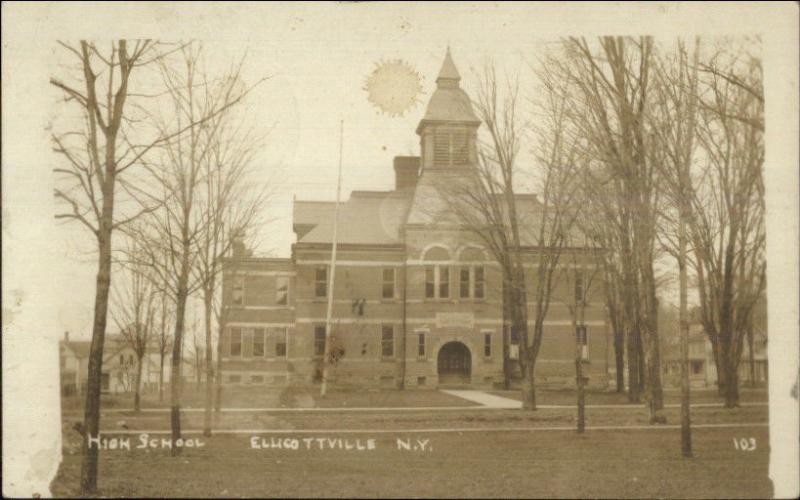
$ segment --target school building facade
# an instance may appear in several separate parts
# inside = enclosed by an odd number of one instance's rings
[[[388,191],[355,191],[340,204],[331,324],[329,382],[335,386],[412,387],[431,388],[447,385],[491,387],[503,381],[502,283],[499,265],[473,233],[437,214],[435,207],[443,207],[441,187],[465,175],[477,162],[476,135],[480,125],[448,51],[424,117],[416,130],[420,138],[421,156],[394,158],[395,189]],[[333,235],[334,202],[294,201],[293,228],[297,239],[289,259],[253,257],[239,242],[223,266],[223,297],[222,378],[224,384],[313,384],[321,381]],[[567,305],[574,291],[572,283],[559,283],[544,324],[544,335],[536,369],[538,386],[574,384],[576,343],[572,319]],[[594,279],[584,313],[589,361],[584,370],[593,385],[605,385],[613,373],[613,352],[600,281]],[[535,211],[539,203],[534,195],[517,195],[520,212]],[[535,254],[540,250],[527,243],[524,251],[530,258],[528,277],[533,290]]]

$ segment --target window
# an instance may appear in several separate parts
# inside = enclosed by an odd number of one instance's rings
[[[384,268],[382,275],[382,297],[385,299],[390,299],[394,298],[395,294],[395,268]]]
[[[423,357],[425,356],[426,348],[425,341],[426,343],[426,337],[425,333],[418,333],[418,355],[419,357]]]
[[[426,377],[424,376],[419,376],[421,377],[417,377],[417,384],[420,386],[424,386],[426,383]]]
[[[439,298],[449,298],[449,267],[437,267],[439,274]]]
[[[326,331],[326,327],[323,325],[316,325],[314,329],[314,356],[323,356],[325,351]]]
[[[234,305],[243,305],[244,301],[244,277],[234,277],[233,282],[233,292],[232,301]]]
[[[481,265],[474,267],[461,267],[459,273],[459,294],[460,298],[471,298],[480,299],[484,298],[484,269]]]
[[[425,268],[425,294],[426,298],[435,298],[435,274],[436,268],[433,266],[429,266]]]
[[[433,149],[434,165],[437,166],[450,166],[450,134],[442,132],[438,132],[434,134],[434,145]]]
[[[263,357],[265,354],[265,333],[264,329],[258,328],[254,330],[253,337],[253,357]]]
[[[691,362],[691,366],[692,374],[695,375],[699,375],[702,373],[703,367],[703,361],[693,361]]]
[[[584,278],[582,273],[577,273],[575,279],[575,303],[580,304],[584,302],[585,287]]]
[[[251,375],[250,380],[251,383],[256,384],[263,384],[264,382],[264,376],[262,375]]]
[[[289,278],[285,276],[278,276],[276,279],[276,305],[288,305],[289,299]]]
[[[241,356],[242,352],[242,333],[241,328],[231,328],[230,333],[230,356]]]
[[[110,390],[110,374],[108,373],[102,373],[101,376],[101,390],[106,391]]]
[[[519,344],[520,340],[520,336],[518,330],[512,326],[510,326],[510,339],[512,344]]]
[[[276,357],[286,357],[286,342],[283,340],[278,340],[275,345],[275,353]]]
[[[492,354],[492,338],[491,340],[492,334],[489,332],[485,332],[484,335],[484,353],[485,357],[490,357]]]
[[[469,157],[469,137],[467,131],[459,131],[457,132],[436,132],[434,135],[434,145],[433,149],[434,165],[443,167],[466,164]]]
[[[382,357],[386,358],[394,356],[394,329],[392,325],[383,325],[381,331],[381,349]]]
[[[580,325],[576,327],[576,334],[577,338],[576,340],[579,345],[587,345],[587,327],[584,325]]]
[[[228,380],[228,382],[233,384],[233,383],[237,384],[241,382],[241,375],[229,375]]]
[[[120,354],[119,357],[119,363],[120,365],[124,365],[124,355]]]
[[[315,297],[327,297],[327,267],[317,267],[315,273]]]
[[[459,279],[460,287],[459,285],[460,295],[461,298],[470,298],[470,269],[467,267],[462,267],[459,274],[460,278]]]
[[[474,287],[473,294],[474,298],[479,299],[484,298],[484,269],[482,266],[474,267]]]
[[[134,364],[134,356],[135,355],[131,354],[129,356],[129,364],[132,365]]]

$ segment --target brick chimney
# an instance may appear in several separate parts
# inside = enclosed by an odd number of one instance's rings
[[[418,179],[420,163],[420,157],[416,156],[398,156],[394,158],[394,168],[396,176],[395,190],[409,189],[415,187]]]

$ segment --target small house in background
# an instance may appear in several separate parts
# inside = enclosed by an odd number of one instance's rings
[[[101,384],[101,392],[114,394],[132,392],[134,391],[137,368],[137,360],[136,353],[121,334],[107,334],[105,340]],[[85,393],[87,385],[89,356],[91,345],[90,340],[70,340],[69,332],[65,332],[63,340],[59,341],[61,392],[62,396],[71,396]],[[160,357],[156,345],[148,346],[143,360],[141,392],[158,392]],[[184,381],[192,381],[196,378],[195,367],[185,356],[182,371]],[[171,351],[165,356],[163,383],[167,386],[170,380],[171,366]]]
[[[718,379],[717,371],[711,343],[701,324],[692,323],[689,330],[689,375],[691,387],[716,387]],[[767,343],[766,329],[754,328],[753,337],[753,353],[752,374],[748,343],[746,337],[738,370],[740,387],[754,386],[766,386],[768,379]],[[680,338],[678,332],[671,333],[666,340],[663,359],[664,377],[665,383],[674,386],[680,386]]]

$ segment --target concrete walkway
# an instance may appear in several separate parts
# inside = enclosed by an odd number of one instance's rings
[[[517,409],[522,407],[521,402],[516,400],[499,396],[476,390],[448,390],[440,389],[441,392],[483,405],[485,407],[500,409]]]

